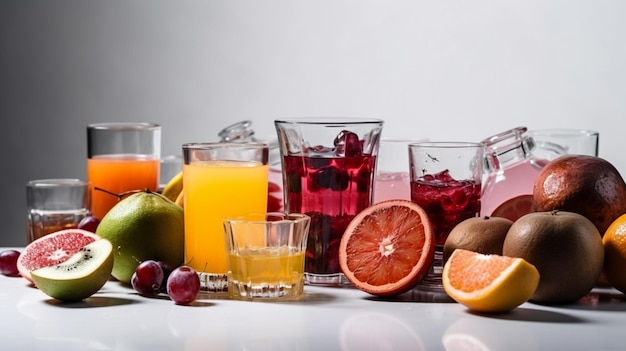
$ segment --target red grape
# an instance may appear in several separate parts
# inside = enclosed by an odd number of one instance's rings
[[[200,285],[199,277],[196,271],[189,266],[183,265],[173,270],[170,275],[167,281],[167,292],[170,297],[176,304],[183,305],[187,305],[194,301],[199,293]]]
[[[89,231],[95,233],[96,230],[100,222],[100,221],[97,217],[91,216],[86,216],[80,221],[78,225],[78,229],[81,229]]]
[[[131,284],[135,291],[136,291],[141,295],[149,297],[159,295],[161,285],[163,281],[164,273],[159,263],[153,260],[147,260],[140,263],[137,267],[131,278]]]
[[[173,270],[173,267],[168,263],[164,261],[157,261],[157,263],[161,266],[163,273],[163,280],[161,284],[160,291],[163,293],[167,293],[166,283],[169,276]]]
[[[7,276],[18,276],[19,272],[17,268],[17,261],[19,257],[20,252],[16,250],[5,250],[0,253],[0,273]]]

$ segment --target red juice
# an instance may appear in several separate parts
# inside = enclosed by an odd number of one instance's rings
[[[305,271],[309,273],[322,274],[337,273],[341,272],[338,260],[338,250],[341,238],[350,221],[362,210],[371,204],[371,192],[376,156],[359,154],[355,156],[340,156],[320,155],[312,156],[292,155],[284,156],[285,183],[288,188],[286,192],[286,202],[287,212],[294,213],[304,213],[311,217],[305,261]]]
[[[432,175],[426,175],[411,183],[411,197],[413,202],[421,206],[427,213],[433,229],[437,246],[443,246],[448,235],[455,225],[466,219],[477,216],[480,212],[481,184],[472,180],[464,180],[458,181],[450,177],[446,170],[442,172]]]

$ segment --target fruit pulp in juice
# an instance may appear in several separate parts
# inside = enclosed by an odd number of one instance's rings
[[[410,184],[410,177],[408,172],[395,172],[379,171],[376,176],[374,185],[373,204],[378,203],[385,200],[398,199],[411,200],[410,193],[411,195]]]
[[[27,231],[27,242],[29,243],[48,234],[65,229],[75,229],[83,218],[91,214],[88,209],[77,209],[75,210],[59,211],[37,210],[31,210],[28,216]]]
[[[228,288],[230,293],[243,290],[248,291],[251,289],[261,289],[264,287],[274,290],[289,290],[289,295],[298,295],[302,292],[303,284],[304,252],[292,247],[283,246],[281,247],[247,248],[239,249],[237,253],[232,252],[228,254],[229,271],[229,285],[235,286],[235,289]]]
[[[436,246],[440,249],[444,244],[448,235],[457,224],[466,219],[477,216],[480,212],[481,200],[481,184],[473,180],[455,180],[445,171],[433,175],[426,175],[411,183],[411,200],[422,207],[428,215],[435,237]]]
[[[223,222],[226,217],[234,217],[254,213],[262,214],[266,212],[268,188],[268,166],[257,162],[219,161],[202,161],[183,165],[184,201],[185,249],[185,262],[199,272],[227,274],[227,261]]]
[[[305,272],[317,274],[332,274],[341,272],[338,256],[338,251],[341,238],[350,221],[362,210],[371,204],[371,192],[376,156],[366,155],[337,157],[288,155],[284,157],[285,175],[285,183],[288,188],[286,203],[287,212],[308,214],[311,218],[305,260]]]
[[[93,215],[101,220],[104,216],[119,200],[116,196],[105,192],[93,189],[96,187],[118,194],[128,191],[149,189],[154,192],[158,191],[159,179],[160,160],[145,156],[131,155],[106,155],[104,156],[96,156],[87,160],[87,177],[90,183],[91,191],[91,210]]]

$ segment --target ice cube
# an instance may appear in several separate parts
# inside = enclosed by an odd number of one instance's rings
[[[336,155],[339,156],[349,157],[362,155],[363,148],[357,134],[346,130],[342,130],[337,136],[334,141]]]

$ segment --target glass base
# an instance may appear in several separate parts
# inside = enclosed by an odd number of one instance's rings
[[[322,286],[347,287],[353,286],[351,282],[347,279],[343,273],[333,273],[325,274],[311,273],[305,272],[304,277],[305,285]]]
[[[230,298],[244,300],[260,300],[267,301],[291,299],[297,299],[302,295],[304,282],[303,279],[295,281],[286,281],[271,283],[258,283],[244,282],[231,280],[229,283],[228,294]]]
[[[220,274],[200,272],[199,271],[198,275],[200,279],[200,292],[212,294],[212,293],[219,294],[224,294],[228,292],[228,278],[227,274]]]
[[[419,291],[423,291],[446,294],[442,284],[443,259],[443,255],[442,248],[436,248],[433,263],[427,275],[416,285],[415,289]]]

